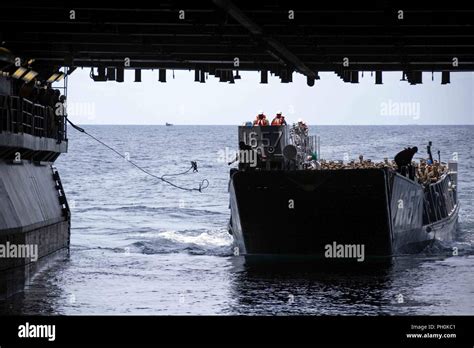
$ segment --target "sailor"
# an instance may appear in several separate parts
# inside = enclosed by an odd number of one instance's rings
[[[55,93],[53,89],[52,90],[51,85],[48,85],[46,89],[45,96],[45,106],[48,106],[54,108],[54,99]]]
[[[394,159],[396,163],[399,168],[410,165],[412,161],[413,157],[418,150],[416,146],[412,148],[409,147],[399,152],[394,158]]]
[[[308,131],[308,127],[302,118],[299,118],[297,122],[298,122],[298,126],[306,133]]]
[[[313,158],[313,156],[310,156],[310,155],[306,157],[307,162],[306,165],[307,169],[314,170],[320,170],[322,167],[320,162]]]
[[[53,91],[53,94],[51,98],[52,107],[55,109],[60,98],[61,94],[59,90],[57,89]]]
[[[419,149],[415,146],[416,147],[410,148],[411,147],[406,148],[398,153],[394,158],[395,161],[397,165],[398,171],[400,173],[405,176],[408,174],[409,177],[414,180],[415,176],[415,171],[413,166],[412,165],[413,158],[415,154],[418,150]]]
[[[246,144],[242,141],[240,141],[239,144],[239,151],[236,155],[235,159],[227,163],[230,165],[238,161],[239,169],[242,170],[247,170],[252,169],[251,163],[250,162],[242,161],[242,159],[249,158],[251,159],[251,156],[250,151],[254,151],[254,149],[250,146]],[[245,156],[244,151],[248,151],[246,155]]]
[[[32,97],[34,89],[35,83],[34,79],[29,82],[25,82],[20,89],[19,93],[20,97],[28,99],[31,101],[32,101]]]
[[[269,124],[269,123],[265,116],[263,111],[259,111],[258,116],[257,114],[256,118],[253,123],[254,126],[268,126]]]
[[[278,111],[275,118],[272,120],[271,125],[274,126],[278,126],[285,125],[287,124],[284,116],[282,116],[282,112],[280,111]]]
[[[46,91],[45,89],[41,87],[38,92],[38,102],[39,104],[44,106],[47,105],[46,96]]]

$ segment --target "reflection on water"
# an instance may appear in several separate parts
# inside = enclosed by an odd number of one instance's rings
[[[363,267],[323,266],[313,263],[281,263],[277,265],[246,263],[243,257],[218,257],[183,255],[175,257],[153,255],[153,264],[161,269],[135,271],[135,275],[116,273],[112,268],[108,271],[97,267],[88,274],[87,279],[74,279],[70,269],[78,267],[73,259],[60,263],[42,274],[21,294],[1,303],[0,311],[5,314],[167,314],[284,315],[372,315],[473,314],[474,277],[471,270],[474,265],[474,257],[469,255],[454,257],[419,257],[409,256],[396,258]],[[133,264],[147,264],[143,260],[127,261],[122,258],[111,261],[122,270],[126,264],[133,268]],[[121,287],[115,288],[119,277],[123,282]],[[465,278],[458,278],[460,270]]]
[[[229,313],[250,314],[292,314],[335,315],[422,314],[473,314],[474,308],[469,300],[472,299],[474,277],[456,280],[460,287],[466,286],[464,298],[462,294],[456,292],[456,288],[449,285],[451,278],[447,270],[465,262],[467,267],[474,265],[474,258],[466,256],[462,261],[443,257],[425,258],[408,256],[395,258],[387,262],[374,264],[363,267],[335,267],[312,265],[293,264],[276,269],[269,265],[263,266],[239,266],[242,271],[236,272],[232,285],[232,291],[236,301],[231,307]],[[459,301],[469,307],[456,306],[449,311],[442,307],[452,305]],[[445,270],[440,274],[437,270],[441,268]]]

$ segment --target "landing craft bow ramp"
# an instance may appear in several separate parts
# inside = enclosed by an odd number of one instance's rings
[[[98,81],[113,80],[122,82],[124,69],[135,69],[135,81],[141,80],[141,69],[158,69],[157,80],[166,83],[167,71],[174,69],[195,70],[194,81],[203,83],[211,75],[223,82],[234,83],[240,78],[239,71],[249,70],[261,72],[261,82],[266,83],[270,73],[279,77],[283,83],[291,82],[295,72],[305,75],[310,86],[318,82],[320,72],[335,72],[344,82],[357,83],[361,71],[373,71],[375,83],[383,83],[382,71],[402,71],[401,78],[412,84],[422,83],[422,71],[442,73],[442,83],[449,83],[449,72],[474,70],[474,12],[467,2],[397,2],[383,1],[342,3],[338,1],[289,1],[285,0],[247,1],[212,0],[190,1],[137,1],[102,4],[98,1],[44,2],[3,1],[0,5],[0,38],[2,74],[12,74],[16,71],[13,58],[20,57],[22,66],[39,73],[38,78],[48,79],[63,66],[68,74],[78,67],[94,67],[91,77]]]

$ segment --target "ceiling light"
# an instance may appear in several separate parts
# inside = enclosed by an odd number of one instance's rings
[[[19,67],[13,74],[12,76],[17,79],[21,78],[27,71],[28,70],[22,67]]]

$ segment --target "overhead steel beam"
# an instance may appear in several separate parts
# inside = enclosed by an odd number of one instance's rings
[[[230,0],[212,0],[216,5],[225,11],[244,27],[253,35],[260,38],[276,51],[276,55],[282,60],[289,62],[295,67],[295,69],[307,77],[316,79],[318,78],[317,74],[308,67],[295,55],[282,44],[273,38],[265,37],[262,28],[248,17]]]

